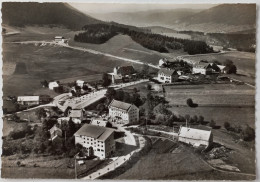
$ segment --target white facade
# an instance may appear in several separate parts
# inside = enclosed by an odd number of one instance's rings
[[[78,132],[77,132],[74,134],[75,138],[75,144],[80,144],[88,150],[90,154],[92,153],[93,155],[99,157],[97,158],[103,159],[108,157],[113,154],[115,150],[114,131],[113,129],[102,127],[91,125],[90,129],[91,131],[89,134],[87,131],[86,133]],[[97,135],[90,134],[95,128],[99,127],[96,132],[97,132]],[[88,127],[90,126],[85,126],[89,124],[85,124],[79,131],[83,129],[82,128],[84,129],[84,127]],[[104,132],[100,135],[99,136],[100,130],[100,128],[104,129],[101,131]],[[92,131],[92,126],[94,128]]]
[[[18,104],[25,105],[38,105],[39,103],[39,96],[18,96],[17,100]]]
[[[82,88],[84,84],[84,81],[80,80],[77,80],[76,83],[76,85]]]
[[[181,127],[178,134],[178,141],[189,144],[193,146],[197,147],[201,145],[203,145],[207,147],[213,143],[213,136],[211,130],[206,130],[194,128],[186,127]]]
[[[56,44],[57,43],[62,43],[60,44],[68,43],[68,40],[66,39],[62,36],[55,36],[54,40]]]
[[[199,73],[205,75],[206,75],[206,69],[204,68],[193,68],[192,72],[193,70],[193,74],[198,74]]]
[[[133,105],[119,101],[113,100],[109,106],[109,115],[112,119],[120,121],[124,123],[125,124],[138,122],[139,120],[139,108],[132,104]]]
[[[164,83],[171,83],[177,81],[179,76],[177,72],[177,71],[166,68],[161,68],[158,73],[158,78],[157,78],[159,82]]]
[[[58,83],[56,81],[54,82],[49,82],[48,86],[50,90],[52,90],[56,87],[59,87]]]

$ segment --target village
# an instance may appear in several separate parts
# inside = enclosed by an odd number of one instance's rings
[[[116,67],[108,73],[103,73],[101,80],[89,83],[80,79],[65,83],[58,80],[41,81],[42,87],[49,90],[48,92],[55,92],[57,96],[53,97],[49,95],[33,95],[9,96],[5,99],[13,102],[16,106],[17,111],[13,112],[4,109],[4,119],[8,121],[22,122],[28,124],[24,131],[14,129],[5,140],[10,140],[16,138],[23,138],[19,135],[26,136],[30,141],[30,136],[34,135],[40,138],[37,142],[39,147],[34,148],[35,153],[48,153],[52,156],[68,156],[75,162],[69,162],[68,167],[75,170],[74,178],[91,179],[99,179],[107,175],[111,175],[122,166],[126,166],[133,160],[140,158],[141,153],[147,152],[152,143],[167,141],[173,145],[183,146],[195,150],[211,167],[227,171],[240,172],[239,168],[220,160],[230,151],[229,147],[218,143],[214,137],[213,130],[220,128],[214,120],[205,121],[203,116],[177,115],[169,110],[169,96],[173,91],[169,90],[170,86],[229,85],[245,85],[244,82],[234,79],[229,75],[236,74],[237,69],[231,60],[226,60],[223,65],[218,61],[210,62],[206,60],[194,61],[190,58],[177,57],[172,59],[166,58],[159,59],[155,69],[146,64],[141,65],[142,69],[137,71],[131,64]],[[249,126],[245,129],[232,127],[229,121],[223,121],[223,126],[226,130],[241,134],[243,140],[251,140],[255,134]],[[183,101],[188,105],[184,106],[175,105],[178,107],[184,107],[193,108],[201,106],[191,98]],[[15,149],[11,146],[3,145],[3,155],[15,154]],[[67,44],[68,40],[61,36],[56,36],[54,42],[58,44]],[[103,161],[103,163],[89,167],[89,161]],[[19,160],[16,165],[22,167],[30,164]],[[25,147],[24,154],[29,153],[30,149]],[[41,165],[35,162],[34,167]],[[30,116],[37,115],[37,117]]]

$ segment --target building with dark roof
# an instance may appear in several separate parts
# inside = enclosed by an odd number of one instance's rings
[[[74,134],[75,138],[75,144],[80,144],[88,150],[88,153],[98,157],[101,159],[103,159],[109,156],[114,153],[115,149],[114,133],[114,129],[98,126],[89,124],[85,124]]]
[[[114,100],[109,104],[108,109],[109,107],[109,115],[112,119],[114,121],[118,123],[128,124],[129,123],[134,123],[139,121],[139,108],[137,107],[133,104],[131,104],[116,100]]]
[[[136,72],[134,68],[132,67],[134,66],[129,65],[128,66],[124,66],[116,67],[114,68],[113,73],[108,73],[111,77],[112,83],[120,83],[124,81],[122,80],[130,80],[134,78],[135,78],[136,74]]]
[[[177,81],[179,76],[176,70],[171,69],[167,68],[161,68],[158,72],[158,81],[164,83],[171,83]]]
[[[198,74],[198,73],[206,75],[211,74],[213,70],[212,71],[212,67],[210,63],[208,63],[200,61],[199,63],[195,64],[194,65],[192,70],[193,74]]]

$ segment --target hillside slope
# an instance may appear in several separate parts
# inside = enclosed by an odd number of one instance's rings
[[[157,10],[149,11],[129,12],[123,12],[103,13],[105,14],[100,13],[90,14],[94,17],[104,21],[114,21],[120,23],[137,26],[167,26],[179,22],[180,19],[185,17],[190,16],[200,11],[201,10],[187,9],[176,9],[172,10]]]
[[[41,26],[48,25],[56,25],[63,26],[67,28],[75,30],[76,29],[81,29],[83,25],[89,24],[102,22],[80,12],[69,5],[64,3],[47,3],[25,2],[4,2],[2,5],[2,16],[3,24],[20,27],[35,25]]]
[[[179,30],[189,30],[207,32],[229,32],[242,31],[247,30],[254,29],[256,25],[256,4],[222,4],[200,12],[188,17],[182,18],[179,24],[175,24],[174,27]]]

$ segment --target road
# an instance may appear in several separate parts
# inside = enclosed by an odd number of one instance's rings
[[[85,52],[92,53],[90,54],[102,55],[108,57],[117,59],[123,61],[139,64],[144,65],[142,64],[147,64],[140,60],[136,60],[113,55],[111,54],[98,51],[91,49],[84,48],[80,47],[72,46],[65,44],[56,43],[52,41],[19,41],[17,42],[5,42],[3,43],[8,43],[25,44],[47,44],[56,45],[68,48]],[[148,63],[147,65],[150,67],[157,69],[160,69],[159,66]]]

